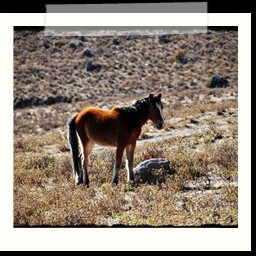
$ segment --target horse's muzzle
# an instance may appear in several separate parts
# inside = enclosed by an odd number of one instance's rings
[[[156,125],[157,129],[161,130],[162,129],[164,128],[165,124],[164,122],[158,122]]]

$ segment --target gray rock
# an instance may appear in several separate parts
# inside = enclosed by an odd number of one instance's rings
[[[94,57],[94,54],[93,54],[91,49],[89,48],[84,48],[83,53],[82,51],[81,57],[90,57],[88,58]]]
[[[120,45],[121,41],[117,39],[114,39],[113,41],[113,45]]]
[[[92,71],[99,72],[101,69],[101,65],[92,63],[93,62],[88,62],[86,65],[86,70],[91,72]]]
[[[146,182],[155,184],[164,182],[166,174],[171,174],[175,171],[170,167],[170,161],[166,159],[160,158],[153,158],[144,161],[134,168],[134,178],[136,182],[140,181],[144,183]]]
[[[228,80],[226,79],[228,78],[217,76],[219,75],[217,75],[213,77],[210,84],[209,85],[210,88],[214,88],[219,87],[223,88],[224,86],[224,88],[229,86],[230,85]]]
[[[163,35],[159,37],[159,43],[169,43],[170,41],[169,36],[167,35]]]
[[[71,48],[76,48],[82,46],[83,46],[83,42],[81,41],[74,41],[69,43],[68,42],[68,47]]]
[[[69,48],[75,48],[76,47],[76,43],[74,42],[70,42],[68,45]]]
[[[187,64],[188,63],[188,59],[185,55],[184,53],[180,52],[176,55],[176,61],[182,64]]]
[[[79,36],[78,39],[83,42],[85,42],[85,36]]]

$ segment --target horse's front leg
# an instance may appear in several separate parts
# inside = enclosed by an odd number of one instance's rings
[[[123,145],[118,145],[116,151],[116,157],[115,161],[114,170],[112,181],[112,183],[113,183],[117,184],[118,182],[118,174],[121,166],[123,153],[124,153],[125,146]]]
[[[136,144],[136,142],[133,144],[131,144],[126,147],[126,161],[127,177],[127,182],[134,181],[133,165],[134,153],[135,148]]]

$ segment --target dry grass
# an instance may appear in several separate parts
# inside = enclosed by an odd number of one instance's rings
[[[169,44],[158,43],[158,37],[120,37],[120,45],[114,45],[112,37],[87,37],[83,47],[90,47],[96,56],[89,59],[80,57],[83,48],[72,49],[67,46],[69,42],[78,38],[44,37],[42,33],[21,32],[14,32],[14,103],[25,100],[36,102],[41,99],[46,103],[23,108],[14,109],[14,226],[112,226],[116,225],[133,226],[188,226],[219,225],[236,227],[238,223],[238,177],[237,78],[237,32],[199,34],[191,35],[171,35]],[[129,105],[136,99],[158,91],[162,91],[166,126],[163,131],[156,131],[150,121],[144,126],[135,154],[135,165],[147,159],[158,157],[169,159],[173,173],[157,169],[150,175],[158,177],[159,182],[130,184],[126,184],[126,171],[123,164],[119,177],[120,181],[117,186],[111,184],[111,180],[115,151],[110,148],[94,150],[90,156],[89,167],[90,188],[74,185],[65,125],[68,119],[86,105],[94,105],[108,109],[114,105]],[[226,76],[230,82],[231,87],[210,89],[207,86],[214,75]],[[85,64],[89,60],[101,65],[102,69],[98,73],[86,71]],[[49,97],[59,97],[63,97],[58,104],[50,104]]]
[[[21,152],[19,147],[14,159],[14,226],[36,226],[46,225],[61,226],[102,225],[106,226],[119,225],[134,226],[138,225],[161,226],[165,225],[184,226],[197,226],[209,224],[232,225],[237,225],[237,186],[231,185],[237,182],[237,140],[217,144],[209,142],[200,144],[201,151],[194,151],[196,138],[192,136],[185,139],[171,139],[156,143],[148,143],[144,145],[138,145],[135,157],[135,165],[146,159],[156,157],[164,157],[170,160],[174,174],[170,174],[160,170],[152,174],[162,179],[165,183],[126,185],[126,171],[123,167],[120,173],[120,182],[116,187],[111,184],[112,171],[114,160],[114,151],[110,149],[95,151],[90,155],[89,171],[91,186],[88,190],[83,186],[75,186],[72,175],[69,152],[61,152],[58,142],[52,153],[34,152],[28,147]],[[60,145],[66,142],[59,140]],[[207,186],[210,179],[212,184]],[[32,139],[27,138],[27,143]],[[22,142],[26,145],[26,139]]]

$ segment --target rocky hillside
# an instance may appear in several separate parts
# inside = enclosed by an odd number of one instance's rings
[[[206,34],[193,34],[158,36],[147,37],[143,36],[109,37],[44,37],[44,31],[14,31],[14,108],[18,109],[30,106],[44,106],[64,102],[102,102],[106,97],[120,100],[124,98],[132,100],[135,96],[161,90],[165,95],[170,94],[175,96],[175,92],[204,88],[210,85],[214,76],[225,79],[219,86],[237,86],[237,32],[210,31]]]

